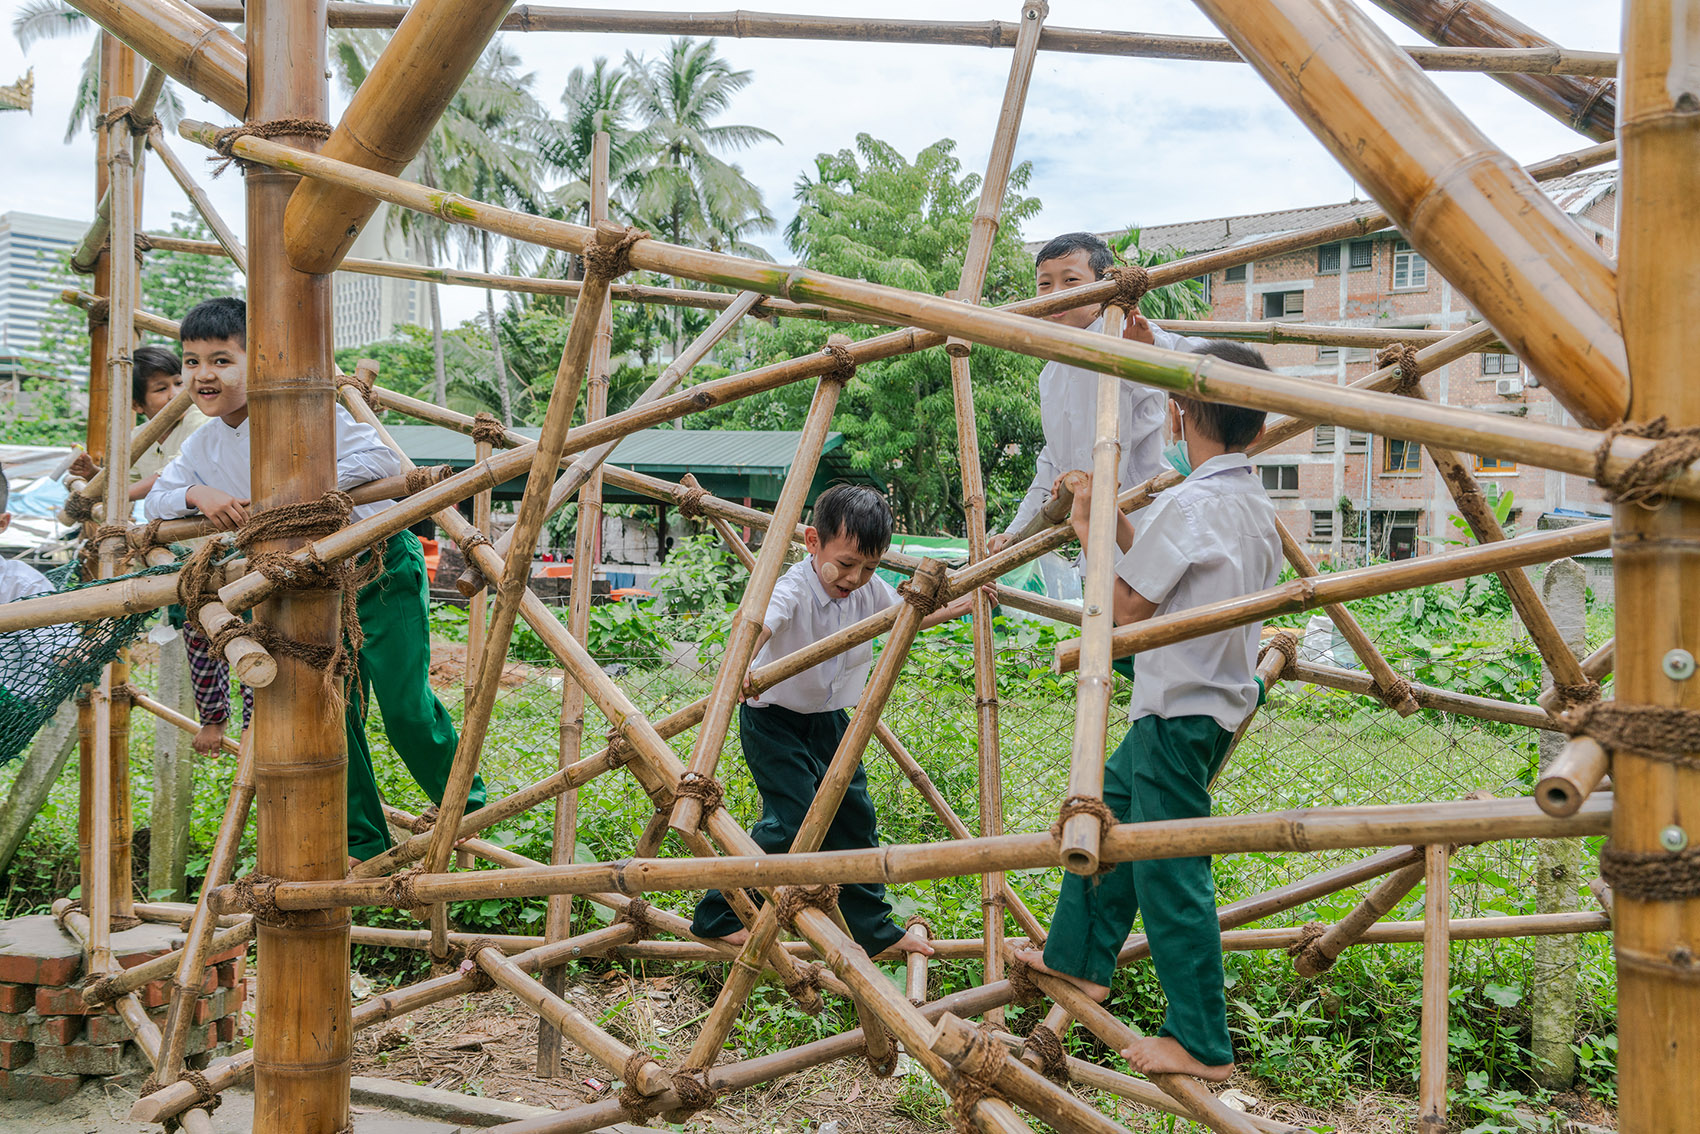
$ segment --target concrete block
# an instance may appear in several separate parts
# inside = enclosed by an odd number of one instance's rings
[[[61,929],[50,915],[33,915],[0,922],[0,982],[42,985],[65,985],[82,971],[81,947],[70,934]]]
[[[10,1070],[0,1069],[0,1098],[34,1101],[49,1104],[61,1102],[68,1098],[79,1089],[83,1081],[81,1075],[51,1075],[30,1067],[22,1070]]]

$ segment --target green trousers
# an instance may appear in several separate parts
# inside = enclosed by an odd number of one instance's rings
[[[1118,863],[1111,872],[1090,878],[1066,872],[1043,956],[1050,969],[1105,986],[1112,983],[1116,960],[1137,915],[1141,911],[1157,975],[1168,1002],[1162,1030],[1206,1066],[1234,1061],[1226,1020],[1222,948],[1209,856]],[[1105,766],[1104,801],[1124,823],[1208,816],[1210,808],[1208,784],[1225,759],[1234,735],[1207,715],[1166,719],[1147,715],[1136,720]]]
[[[778,706],[753,707],[744,704],[739,711],[740,735],[745,760],[762,796],[763,815],[749,833],[764,852],[772,854],[788,852],[849,723],[846,710],[803,714]],[[842,884],[838,907],[853,938],[871,957],[902,938],[904,930],[894,922],[883,884]],[[819,849],[827,851],[869,848],[879,846],[875,809],[867,789],[865,770],[859,765]],[[709,890],[696,909],[691,932],[701,937],[724,937],[742,928],[742,923],[718,890]]]
[[[360,591],[357,602],[364,640],[349,687],[345,723],[347,743],[348,854],[363,860],[388,849],[390,842],[365,730],[365,715],[374,698],[382,716],[385,734],[413,778],[434,803],[441,803],[459,738],[449,713],[430,687],[429,590],[421,544],[415,535],[404,530],[386,542],[383,571]],[[469,812],[484,805],[484,783],[475,777],[464,808]]]

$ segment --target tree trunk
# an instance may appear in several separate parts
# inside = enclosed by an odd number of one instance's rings
[[[447,406],[447,385],[442,317],[438,285],[434,283],[428,285],[433,351],[435,403],[440,406]]]
[[[148,878],[149,898],[169,890],[169,901],[183,901],[192,809],[194,753],[186,734],[173,723],[156,718],[153,753],[153,792],[149,812],[150,832]],[[193,715],[188,663],[181,635],[160,645],[156,684],[158,700],[185,715]]]
[[[71,700],[61,705],[56,713],[38,732],[23,759],[22,768],[14,780],[4,806],[0,811],[0,873],[6,869],[61,772],[78,740],[78,706]]]
[[[512,427],[514,423],[512,401],[504,355],[500,340],[492,290],[485,290],[488,325],[493,351],[494,368],[502,421],[505,426]],[[481,233],[483,269],[486,274],[491,273],[491,239],[489,233]]]

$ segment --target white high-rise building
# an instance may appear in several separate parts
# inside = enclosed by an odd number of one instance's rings
[[[416,281],[348,272],[335,272],[333,276],[333,347],[338,350],[359,346],[389,338],[398,326],[404,324],[424,325],[425,319],[423,285]],[[380,207],[358,236],[348,255],[353,259],[394,260],[386,246],[385,230],[388,205]]]
[[[76,277],[70,272],[66,259],[85,233],[88,222],[15,211],[0,214],[0,355],[34,354],[39,349],[43,323],[50,306],[58,302],[58,293],[63,288],[76,285]]]

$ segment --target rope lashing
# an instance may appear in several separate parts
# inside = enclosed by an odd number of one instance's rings
[[[1644,758],[1690,769],[1700,767],[1700,711],[1665,706],[1623,705],[1614,700],[1586,703],[1565,717],[1561,725],[1571,736],[1586,736],[1595,740],[1609,753],[1627,751]]]
[[[400,909],[417,909],[422,907],[425,903],[418,899],[415,890],[415,881],[426,869],[422,863],[391,874],[385,881],[385,895],[390,905]]]
[[[79,493],[69,495],[63,504],[63,510],[68,519],[75,523],[81,523],[91,520],[93,516],[96,500],[90,496]]]
[[[469,432],[475,443],[487,444],[494,448],[506,447],[507,441],[507,430],[498,417],[487,411],[481,411],[475,415]]]
[[[1298,680],[1296,667],[1299,660],[1300,640],[1292,632],[1282,631],[1264,641],[1257,656],[1257,661],[1260,669],[1266,655],[1272,651],[1281,653],[1285,659],[1283,667],[1275,676],[1280,680],[1289,681]]]
[[[607,735],[606,744],[610,769],[622,767],[631,761],[636,751],[617,727],[611,727]]]
[[[881,1023],[871,1019],[864,1029],[864,1034],[868,1026],[879,1027],[886,1037],[886,1051],[883,1057],[877,1059],[872,1053],[870,1046],[864,1041],[861,1052],[868,1061],[870,1069],[877,1078],[889,1078],[895,1073],[898,1063],[898,1045],[891,1032]]]
[[[898,585],[897,591],[905,601],[919,612],[923,619],[944,606],[946,602],[936,595],[929,595],[914,587],[911,580]]]
[[[1102,836],[1107,836],[1118,820],[1116,815],[1102,800],[1091,796],[1076,795],[1067,797],[1060,807],[1058,817],[1049,828],[1053,839],[1060,839],[1065,825],[1072,818],[1078,815],[1091,816],[1099,822]]]
[[[465,944],[463,957],[458,966],[458,972],[467,979],[470,992],[477,993],[493,990],[496,986],[496,982],[478,962],[477,957],[486,948],[500,948],[499,943],[488,937],[479,937]]]
[[[977,1104],[986,1098],[999,1098],[995,1083],[1004,1061],[1007,1057],[1003,1046],[982,1026],[960,1061],[954,1068],[953,1082],[956,1088],[950,1110],[953,1127],[961,1134],[974,1134],[975,1130],[971,1117]]]
[[[364,402],[370,407],[373,395],[374,382],[357,373],[350,375],[339,371],[336,375],[336,383],[340,386],[350,387],[356,391]]]
[[[614,924],[630,924],[634,930],[634,940],[645,940],[654,936],[657,928],[649,913],[653,906],[649,901],[642,899],[633,899],[627,907],[614,920]]]
[[[1377,369],[1396,367],[1398,372],[1392,391],[1399,394],[1408,394],[1419,388],[1422,372],[1416,347],[1402,342],[1396,342],[1380,350],[1375,357],[1374,363]]]
[[[1105,271],[1104,278],[1116,283],[1116,291],[1104,302],[1104,307],[1118,307],[1130,315],[1137,312],[1139,302],[1150,288],[1150,276],[1145,268],[1137,264],[1113,265]]]
[[[631,270],[629,259],[632,247],[651,235],[646,231],[628,226],[613,240],[606,240],[600,229],[583,251],[583,255],[588,273],[597,275],[606,280],[616,279]]]
[[[1555,682],[1552,687],[1556,703],[1556,711],[1562,713],[1584,705],[1599,701],[1602,695],[1602,687],[1598,682],[1591,681],[1582,683],[1565,683]]]
[[[1610,503],[1633,503],[1650,510],[1658,508],[1664,501],[1668,482],[1700,457],[1700,427],[1671,428],[1667,417],[1661,416],[1645,423],[1616,422],[1606,428],[1604,437],[1595,452],[1594,480],[1605,492]],[[1614,476],[1607,471],[1613,444],[1620,435],[1648,439],[1657,443]]]
[[[724,789],[714,777],[688,771],[681,777],[675,792],[675,798],[692,797],[699,801],[702,813],[702,823],[706,824],[709,817],[720,807],[724,797]]]
[[[701,502],[710,495],[706,489],[699,487],[691,487],[684,490],[677,499],[675,505],[680,515],[685,518],[692,519],[701,518],[705,513]]]
[[[636,1084],[644,1067],[656,1061],[645,1051],[634,1051],[625,1059],[621,1074],[623,1086],[617,1098],[623,1110],[632,1118],[642,1118],[654,1112],[656,1098],[642,1093]]]
[[[183,1111],[200,1109],[209,1114],[218,1108],[222,1101],[221,1096],[214,1091],[209,1080],[199,1072],[185,1068],[181,1073],[181,1080],[190,1084],[196,1090],[196,1097]],[[160,1081],[156,1073],[145,1080],[140,1089],[140,1095],[144,1098],[171,1085]],[[182,1127],[181,1111],[162,1120],[164,1129],[169,1134]]]
[[[270,139],[287,136],[313,138],[321,141],[328,140],[333,132],[330,124],[317,119],[285,117],[266,121],[245,124],[220,130],[215,136],[213,146],[219,157],[211,157],[207,160],[218,162],[212,173],[213,178],[218,177],[234,162],[244,174],[251,164],[234,155],[235,142],[244,137]]]
[[[829,914],[837,906],[840,888],[835,882],[815,885],[794,885],[779,887],[775,907],[780,925],[790,932],[796,932],[795,919],[802,910],[810,908]]]
[[[413,834],[418,835],[429,833],[433,828],[439,815],[439,807],[433,803],[415,817],[409,825],[409,829]]]
[[[1060,1083],[1068,1082],[1067,1057],[1058,1034],[1043,1022],[1034,1027],[1025,1040],[1024,1050],[1036,1056],[1040,1062],[1040,1071],[1048,1078]]]
[[[1295,968],[1304,976],[1313,976],[1329,970],[1335,962],[1335,958],[1323,952],[1317,944],[1329,929],[1327,923],[1313,921],[1305,924],[1300,930],[1298,940],[1286,948],[1287,954],[1294,959]]]
[[[814,1005],[814,1011],[818,1012],[820,1003],[818,994],[823,987],[827,970],[816,962],[798,965],[798,976],[785,984],[786,991],[799,1005],[810,1004]]]
[[[849,346],[839,343],[829,342],[823,351],[834,359],[833,367],[821,375],[821,380],[842,383],[848,382],[856,374],[858,364]]]
[[[1396,710],[1408,700],[1413,699],[1414,687],[1407,679],[1395,674],[1390,682],[1384,685],[1378,680],[1372,683],[1369,695],[1378,700],[1387,708]]]
[[[231,882],[233,903],[238,909],[251,914],[257,924],[286,927],[296,925],[298,920],[293,912],[279,909],[276,900],[276,889],[282,880],[255,872]]]
[[[680,1105],[675,1113],[681,1116],[699,1111],[713,1106],[719,1092],[707,1083],[707,1070],[700,1068],[681,1068],[672,1073],[672,1090],[680,1101]]]
[[[1678,901],[1700,897],[1700,846],[1692,846],[1674,853],[1662,851],[1636,852],[1618,850],[1609,840],[1600,851],[1600,875],[1611,886],[1614,896],[1641,901]]]
[[[1030,1006],[1040,1003],[1044,997],[1042,991],[1033,980],[1031,967],[1027,963],[1016,958],[1008,960],[1006,971],[1006,977],[1009,983],[1013,1003],[1019,1006]]]

